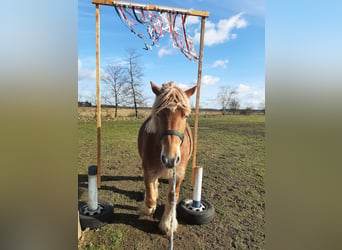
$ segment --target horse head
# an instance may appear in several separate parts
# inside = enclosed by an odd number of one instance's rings
[[[166,83],[160,88],[151,81],[151,87],[156,96],[156,99],[152,109],[152,117],[155,129],[158,134],[161,145],[161,150],[160,159],[163,165],[167,168],[177,167],[181,161],[181,149],[186,131],[187,123],[186,119],[190,115],[191,109],[189,99],[194,93],[197,86],[195,86],[185,91],[176,86],[173,82]]]

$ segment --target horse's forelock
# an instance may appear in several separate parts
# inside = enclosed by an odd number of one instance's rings
[[[145,128],[148,133],[155,133],[157,130],[156,115],[164,109],[170,106],[176,106],[182,109],[184,113],[188,116],[191,112],[191,108],[189,99],[183,90],[177,86],[176,86],[174,82],[171,82],[162,84],[161,92],[156,98],[152,108],[152,112],[150,121],[146,124],[146,128]]]
[[[191,110],[190,103],[188,98],[183,90],[174,84],[174,82],[164,83],[161,90],[161,94],[157,97],[153,106],[152,114],[153,113],[157,114],[158,113],[162,110],[169,106],[177,106],[183,109],[186,114],[190,114]]]

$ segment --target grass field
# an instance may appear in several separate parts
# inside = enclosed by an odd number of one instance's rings
[[[265,135],[265,119],[263,115],[238,116],[219,116],[199,117],[197,164],[204,167],[202,196],[213,203],[216,210],[215,217],[211,223],[203,225],[187,225],[180,223],[178,231],[174,239],[174,249],[265,249],[265,191],[264,187],[265,155],[264,141]],[[99,197],[110,201],[114,204],[114,215],[111,223],[99,229],[85,232],[79,244],[79,249],[168,249],[169,242],[167,237],[161,234],[158,229],[158,224],[161,217],[168,183],[162,179],[159,189],[160,194],[156,214],[152,217],[139,219],[136,210],[138,202],[142,200],[144,190],[140,160],[137,150],[137,132],[144,119],[127,118],[119,120],[102,122],[102,179]],[[96,164],[96,120],[79,121],[79,149],[78,162],[79,200],[87,201],[87,167],[92,164]],[[180,198],[192,198],[191,181],[191,162],[189,162],[186,177],[181,187]],[[189,118],[189,123],[193,129],[193,118]]]

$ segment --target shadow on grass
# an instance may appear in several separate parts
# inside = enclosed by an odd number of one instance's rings
[[[117,213],[115,212],[115,208],[125,209],[132,210],[136,211],[136,207],[122,205],[114,204],[114,212],[109,222],[107,223],[112,224],[124,224],[140,230],[146,233],[154,234],[163,235],[159,229],[158,225],[160,220],[161,219],[164,208],[164,206],[158,206],[154,215],[153,214],[153,218],[148,216],[144,216],[140,217],[138,214],[124,213]]]
[[[124,195],[134,200],[139,201],[143,200],[143,194],[142,192],[119,189],[113,185],[105,185],[105,182],[110,181],[138,181],[143,182],[143,177],[141,176],[101,176],[101,183],[100,190],[106,190],[114,192],[120,194]],[[80,198],[84,192],[84,188],[87,189],[88,187],[88,175],[80,174],[78,176],[78,197]],[[159,179],[160,184],[161,183],[168,184],[168,180],[164,179]]]
[[[101,183],[100,190],[106,190],[110,191],[127,196],[128,197],[133,200],[140,201],[138,200],[143,200],[143,194],[142,192],[127,190],[120,189],[116,187],[113,185],[108,186],[104,184],[107,181],[125,181],[129,180],[134,181],[143,181],[143,178],[139,176],[101,176]],[[78,180],[79,196],[81,192],[85,191],[79,188],[83,188],[87,189],[88,187],[88,175],[78,175]]]
[[[101,176],[101,182],[112,181],[143,181],[143,177],[141,176]],[[78,177],[78,184],[88,182],[88,175],[83,174],[79,174]],[[168,182],[168,180],[166,179],[162,179],[162,178],[158,180],[161,183],[167,184]]]
[[[101,182],[112,181],[143,181],[143,177],[141,176],[101,176]],[[87,182],[88,180],[88,175],[83,174],[79,174],[78,176],[78,180],[79,184],[83,182]]]
[[[113,204],[114,208],[114,213],[110,217],[107,224],[124,224],[138,229],[144,232],[154,234],[162,235],[158,227],[159,221],[161,220],[164,209],[164,205],[157,206],[156,210],[152,217],[148,216],[144,216],[140,217],[137,213],[137,207],[129,205],[121,204]],[[106,182],[111,181],[143,181],[143,177],[139,176],[101,176],[101,190],[106,190],[114,192],[118,194],[123,195],[137,202],[143,201],[144,197],[144,193],[136,191],[119,189],[113,185],[106,185]],[[78,176],[78,195],[79,199],[85,191],[86,192],[88,185],[88,175],[80,174]],[[159,182],[167,184],[168,180],[164,179],[160,179]],[[126,210],[127,213],[120,211],[121,210]],[[121,212],[115,212],[118,210]]]

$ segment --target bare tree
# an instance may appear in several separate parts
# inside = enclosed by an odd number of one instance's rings
[[[233,97],[230,102],[229,107],[229,108],[233,113],[234,115],[237,112],[240,106],[240,104],[239,100],[235,97]]]
[[[235,89],[232,89],[228,86],[222,86],[219,88],[219,92],[217,96],[218,101],[222,109],[222,114],[226,114],[226,110],[228,109],[235,108],[237,109],[239,106],[239,102],[236,96],[237,95],[237,91],[235,87]]]
[[[133,101],[135,112],[135,116],[138,117],[138,106],[143,106],[145,103],[145,99],[142,94],[141,88],[142,84],[142,78],[143,74],[142,69],[138,61],[138,60],[140,56],[141,55],[137,54],[136,49],[128,49],[127,52],[127,56],[125,60],[127,64],[128,70],[128,75],[127,79],[128,85],[126,89],[126,93],[129,98]]]
[[[101,101],[102,105],[114,105],[114,103],[113,99],[114,99],[111,93],[106,92],[106,93],[101,95]]]
[[[114,98],[115,113],[115,117],[117,117],[118,106],[122,101],[122,97],[124,89],[125,82],[127,82],[127,79],[125,75],[125,68],[119,65],[108,65],[105,69],[105,74],[103,78],[102,79],[108,87],[108,89]]]

